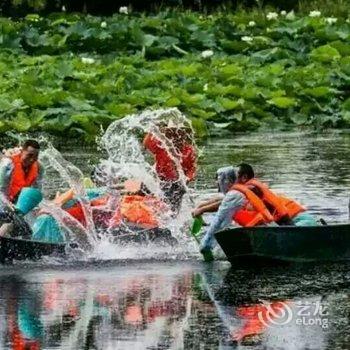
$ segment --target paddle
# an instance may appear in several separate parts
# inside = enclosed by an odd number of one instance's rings
[[[203,220],[202,216],[199,216],[194,219],[191,230],[191,234],[194,238],[198,245],[200,245],[200,232],[204,224],[204,220]],[[210,250],[202,252],[203,257],[206,262],[209,262],[214,260],[214,257],[211,251]]]

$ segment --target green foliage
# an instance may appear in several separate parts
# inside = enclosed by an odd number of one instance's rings
[[[349,91],[350,83],[350,25],[345,18],[331,20],[320,17],[278,15],[277,19],[268,20],[262,12],[217,13],[209,16],[189,12],[167,11],[154,16],[134,15],[116,15],[108,18],[74,15],[52,15],[46,19],[33,14],[18,22],[0,17],[0,80],[1,84],[0,107],[0,132],[15,130],[22,132],[43,131],[59,134],[92,137],[114,120],[147,108],[177,107],[190,117],[199,135],[204,137],[212,126],[238,131],[251,130],[261,127],[291,126],[348,127],[350,123]]]

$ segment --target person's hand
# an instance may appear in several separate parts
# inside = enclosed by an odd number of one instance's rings
[[[21,152],[21,148],[19,147],[13,147],[15,148],[3,149],[2,152],[5,157],[12,157],[12,156],[20,153]]]
[[[73,189],[69,189],[69,190],[61,194],[59,191],[55,193],[57,194],[52,202],[56,205],[61,207],[62,206],[67,202],[72,199],[75,195],[74,191]]]
[[[193,216],[194,218],[199,216],[202,215],[202,210],[199,208],[197,208],[193,210],[191,214],[192,214],[192,218]]]

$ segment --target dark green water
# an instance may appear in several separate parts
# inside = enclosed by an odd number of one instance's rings
[[[225,260],[208,265],[196,260],[184,261],[161,261],[106,262],[81,265],[77,263],[58,265],[51,261],[0,267],[0,349],[241,349],[348,349],[350,342],[350,264],[297,265],[282,267],[274,266],[258,269],[233,270]],[[348,216],[347,210],[350,167],[350,135],[333,133],[320,136],[301,134],[288,134],[239,136],[229,140],[211,140],[202,146],[201,170],[195,189],[199,197],[215,192],[215,184],[211,180],[217,167],[245,161],[254,164],[258,176],[270,182],[273,188],[299,199],[313,211],[331,221],[346,221]],[[87,171],[87,161],[97,156],[94,150],[62,148],[65,157]]]

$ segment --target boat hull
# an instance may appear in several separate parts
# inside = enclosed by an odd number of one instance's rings
[[[218,242],[228,259],[233,264],[239,264],[247,262],[252,263],[271,261],[301,262],[332,261],[350,260],[350,224],[340,224],[338,225],[317,226],[309,227],[291,226],[261,227],[244,228],[240,227],[227,229],[219,232],[215,235]]]
[[[64,243],[50,243],[10,237],[0,237],[0,263],[11,262],[14,260],[38,260],[44,256],[65,256],[66,244]],[[115,244],[128,245],[146,245],[150,243],[154,243],[158,245],[175,245],[179,242],[171,234],[170,230],[165,229],[155,228],[156,229],[141,230],[137,231],[128,229],[121,229],[113,231],[113,241]],[[70,244],[71,248],[75,248],[76,244]]]
[[[16,238],[4,237],[0,237],[0,263],[11,262],[14,260],[37,260],[45,256],[64,256],[66,244],[58,244],[48,243],[36,241],[27,240]]]

